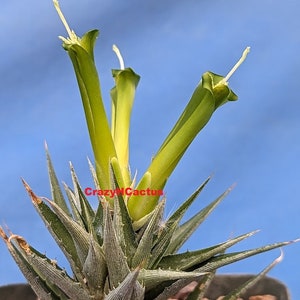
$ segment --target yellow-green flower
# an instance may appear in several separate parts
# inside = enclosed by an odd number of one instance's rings
[[[228,79],[245,59],[250,49],[249,46],[244,52],[241,58],[231,71],[225,77],[209,72],[204,73],[200,82],[196,88],[190,100],[182,114],[154,157],[151,162],[145,174],[137,185],[137,189],[145,187],[145,181],[150,185],[146,187],[154,190],[163,189],[169,177],[188,147],[196,136],[207,123],[216,109],[227,102],[237,100],[237,96],[228,86]],[[141,196],[132,196],[128,201],[128,207],[131,217],[135,220],[139,220],[153,210],[156,205],[158,200],[158,196],[139,197]]]

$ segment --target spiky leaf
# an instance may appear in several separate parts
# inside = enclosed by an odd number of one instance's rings
[[[173,236],[169,246],[168,251],[169,253],[173,253],[177,252],[180,248],[191,235],[208,216],[214,209],[228,194],[232,189],[233,188],[230,188],[227,190],[214,201],[208,205],[206,207],[196,214],[190,219],[180,226],[178,227]]]
[[[258,231],[255,231],[233,238],[223,243],[207,248],[199,250],[193,251],[188,251],[184,253],[177,254],[165,256],[162,258],[158,266],[164,269],[174,268],[174,265],[179,270],[193,269],[194,266],[206,261],[211,258],[218,254],[223,253],[227,249],[237,243],[251,236]]]
[[[288,245],[298,240],[293,241],[276,243],[257,248],[249,250],[247,250],[239,252],[235,252],[227,254],[224,254],[213,257],[207,261],[202,266],[200,262],[200,264],[196,270],[200,272],[209,272],[217,269],[224,266],[244,259],[258,254]]]
[[[60,207],[56,205],[53,201],[47,200],[47,201],[60,220],[64,225],[67,230],[72,237],[76,248],[76,251],[82,265],[83,265],[85,261],[88,254],[90,241],[90,234],[76,222],[67,215],[65,213]]]
[[[144,298],[144,289],[139,283],[137,289],[137,280],[136,282],[139,273],[138,269],[136,269],[128,274],[126,277],[118,287],[112,291],[106,296],[105,300],[121,300],[119,299],[126,300],[143,300]]]
[[[44,281],[39,277],[37,273],[29,263],[23,256],[19,249],[14,245],[11,243],[11,239],[8,238],[2,228],[1,226],[0,229],[0,235],[6,244],[7,248],[28,282],[31,286],[34,291],[41,299],[50,300],[56,300],[55,295],[51,296],[51,291]]]
[[[53,201],[68,214],[71,215],[68,207],[65,200],[61,189],[58,180],[52,163],[47,144],[45,144],[46,154],[48,169],[48,173],[50,182],[51,194]]]
[[[135,254],[138,246],[136,240],[136,236],[130,217],[126,206],[125,201],[121,193],[117,193],[114,197],[114,226],[118,240],[127,259],[129,266],[133,266],[132,265],[131,261]],[[112,167],[111,171],[112,175],[113,189],[118,191],[119,187],[113,168]]]
[[[138,247],[132,260],[132,267],[136,267],[141,265],[148,265],[148,260],[149,260],[152,247],[155,236],[156,235],[158,234],[159,224],[162,217],[165,204],[165,200],[162,200],[156,207],[145,231],[139,243]]]
[[[91,237],[90,244],[88,254],[83,266],[83,273],[87,282],[88,287],[92,294],[94,294],[96,298],[103,296],[106,277],[107,275],[107,269],[103,251]]]
[[[237,288],[235,289],[224,297],[223,300],[235,300],[238,298],[236,297],[241,297],[247,290],[253,286],[261,279],[276,265],[282,261],[283,257],[283,253],[281,250],[281,255],[277,258],[269,265],[263,270],[258,274],[252,278],[247,281],[243,284]]]
[[[174,232],[177,230],[180,221],[184,214],[203,189],[208,182],[210,178],[208,178],[181,206],[177,209],[165,223],[160,232],[159,236],[155,242],[151,257],[149,264],[150,269],[156,268],[163,257],[167,253],[170,246],[170,241],[172,240]]]
[[[141,269],[139,273],[138,279],[145,285],[147,291],[158,286],[164,282],[167,281],[173,281],[184,278],[194,278],[194,279],[204,275],[208,273],[204,272],[188,272],[180,271],[168,270],[164,270],[160,269],[152,270]]]
[[[22,180],[25,187],[31,199],[34,206],[44,222],[53,237],[66,256],[76,277],[83,282],[81,271],[82,264],[80,259],[77,253],[76,246],[73,239],[72,235],[60,219],[45,203],[40,198],[36,196],[28,184],[23,180]],[[70,216],[66,215],[67,219]]]
[[[126,258],[116,236],[116,233],[114,229],[113,224],[108,206],[108,202],[104,208],[105,214],[104,237],[104,242],[103,246],[106,260],[108,269],[109,279],[109,283],[111,288],[116,288],[125,278],[130,272],[127,262]]]

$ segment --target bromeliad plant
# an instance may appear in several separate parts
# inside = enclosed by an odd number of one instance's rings
[[[111,197],[98,196],[99,204],[95,211],[91,206],[82,189],[72,166],[71,173],[74,188],[64,185],[68,203],[65,199],[54,170],[47,148],[46,149],[52,200],[38,197],[23,179],[23,183],[37,211],[69,262],[72,274],[69,274],[54,261],[39,252],[25,241],[23,237],[10,233],[9,235],[0,227],[0,234],[10,252],[28,281],[40,299],[70,299],[74,300],[97,299],[111,300],[116,299],[132,300],[145,299],[168,299],[194,280],[199,285],[187,299],[200,299],[204,296],[206,288],[218,268],[253,255],[286,245],[292,242],[282,242],[240,252],[224,253],[228,248],[253,235],[255,231],[230,239],[222,243],[200,250],[181,253],[176,253],[190,236],[230,191],[229,189],[183,224],[180,221],[187,210],[209,181],[209,177],[168,219],[163,222],[165,199],[159,199],[160,195],[149,193],[117,194]],[[88,31],[81,39],[70,29],[59,7],[58,1],[54,0],[54,4],[61,19],[69,34],[68,38],[61,37],[64,48],[70,56],[78,82],[94,156],[94,166],[89,162],[96,190],[120,190],[128,188],[137,191],[147,191],[162,190],[173,171],[192,141],[209,120],[216,109],[229,101],[233,101],[238,98],[228,86],[228,79],[245,59],[249,49],[245,50],[241,58],[229,74],[225,77],[209,72],[204,73],[184,111],[152,160],[147,170],[137,184],[131,174],[129,166],[129,129],[131,113],[136,89],[140,78],[131,68],[125,68],[122,57],[117,47],[112,47],[120,61],[120,69],[111,71],[116,84],[111,91],[112,106],[111,125],[109,124],[102,100],[99,79],[94,60],[94,48],[98,30]],[[224,299],[234,299],[247,287],[266,273],[276,263],[273,263],[259,274],[252,283],[247,283]]]

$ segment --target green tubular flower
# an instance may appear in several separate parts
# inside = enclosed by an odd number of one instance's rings
[[[75,72],[81,95],[91,142],[95,158],[96,170],[99,183],[102,189],[110,189],[110,163],[111,159],[117,156],[110,130],[102,99],[99,79],[94,60],[94,47],[96,39],[98,35],[98,30],[89,31],[81,38],[77,37],[75,33],[69,27],[59,7],[58,0],[53,0],[58,13],[69,35],[69,38],[60,37],[63,41],[63,46],[70,56]]]
[[[171,174],[188,147],[196,136],[207,123],[216,109],[227,102],[237,100],[237,97],[229,87],[227,82],[230,77],[238,67],[244,60],[250,49],[248,47],[244,52],[241,58],[231,71],[225,77],[209,72],[204,73],[200,82],[196,88],[191,98],[184,111],[171,131],[154,157],[146,172],[147,176],[151,175],[151,182],[149,188],[153,190],[160,190],[164,188],[168,178]],[[130,215],[134,220],[138,220],[151,212],[158,202],[159,196],[150,196],[146,197],[136,196],[131,196],[127,203]],[[139,189],[143,178],[142,178],[136,189]]]
[[[124,68],[124,62],[118,49],[114,44],[113,49],[116,53],[120,61],[120,70],[111,70],[115,81],[115,86],[111,89],[112,107],[112,123],[111,127],[112,135],[121,171],[125,187],[131,186],[131,182],[129,168],[129,134],[131,113],[135,95],[135,91],[140,78],[131,68]]]

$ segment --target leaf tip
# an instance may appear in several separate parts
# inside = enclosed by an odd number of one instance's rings
[[[32,252],[29,245],[23,237],[15,234],[12,234],[8,239],[8,241],[10,244],[12,239],[16,240],[17,243],[20,247],[21,248],[28,254],[30,254]]]
[[[42,204],[42,200],[36,195],[35,194],[30,187],[26,181],[22,178],[21,179],[23,184],[32,201],[34,204],[38,204],[38,206],[41,202]]]
[[[280,256],[274,260],[275,265],[276,264],[279,263],[283,260],[284,256],[284,253],[282,248],[280,248]]]
[[[8,238],[5,232],[1,226],[0,227],[0,235],[2,239],[6,242],[8,241]]]
[[[48,153],[48,145],[46,139],[44,142],[44,146],[47,153]]]

